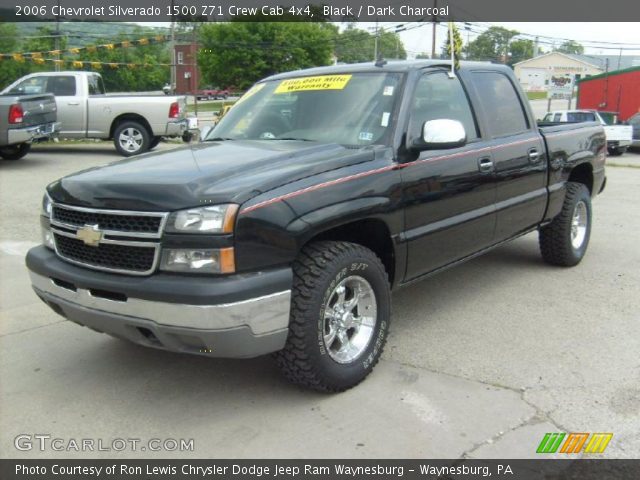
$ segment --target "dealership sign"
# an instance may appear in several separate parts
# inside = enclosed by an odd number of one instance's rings
[[[549,77],[548,86],[548,98],[555,99],[570,99],[572,95],[575,82],[575,77],[571,74],[556,74],[552,73]]]

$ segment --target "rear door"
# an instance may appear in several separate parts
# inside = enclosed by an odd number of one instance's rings
[[[427,120],[445,119],[458,120],[464,125],[467,135],[467,144],[460,148],[424,151],[413,161],[402,164],[403,193],[405,208],[405,239],[408,245],[407,281],[476,252],[492,243],[495,224],[495,181],[492,170],[490,141],[482,138],[465,90],[458,78],[451,79],[445,71],[439,70],[423,74],[419,79],[411,100],[409,130],[409,139],[421,135],[422,124]]]
[[[528,114],[523,102],[526,101],[519,93],[511,78],[505,73],[498,71],[479,71],[472,72],[473,83],[492,142],[492,153],[497,184],[496,201],[497,220],[495,238],[497,242],[513,236],[534,226],[542,220],[547,205],[547,158],[543,140],[534,121]]]

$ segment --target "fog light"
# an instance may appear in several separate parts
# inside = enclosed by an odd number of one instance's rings
[[[55,250],[54,236],[52,232],[48,227],[42,226],[41,229],[42,242],[44,246],[50,249]]]
[[[233,273],[235,269],[234,253],[233,248],[225,248],[221,249],[164,249],[163,251],[160,269],[167,271],[195,273]]]

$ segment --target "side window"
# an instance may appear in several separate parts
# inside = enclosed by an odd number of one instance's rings
[[[90,75],[87,77],[88,85],[89,95],[102,95],[105,93],[103,83],[101,77],[97,75]]]
[[[74,76],[61,76],[49,76],[47,83],[46,93],[51,93],[56,96],[76,96],[76,80]]]
[[[177,63],[181,65],[184,63],[184,54],[182,51],[178,51],[180,52],[177,52]]]
[[[554,122],[561,122],[561,118],[562,114],[560,113],[556,113],[554,116]]]
[[[490,131],[493,137],[499,137],[518,134],[529,130],[529,124],[519,97],[514,86],[507,76],[497,72],[474,72],[474,79],[480,102],[487,116]],[[559,122],[559,118],[554,120]]]
[[[414,95],[410,119],[410,133],[413,138],[420,137],[422,126],[426,121],[440,119],[459,120],[465,128],[468,140],[474,140],[479,136],[467,96],[459,80],[449,78],[447,73],[442,72],[424,74],[419,80]]]
[[[40,94],[45,92],[46,77],[39,76],[41,77],[32,77],[22,81],[11,89],[9,93],[16,94]]]

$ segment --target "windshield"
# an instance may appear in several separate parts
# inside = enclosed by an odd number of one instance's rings
[[[391,130],[391,119],[401,77],[395,73],[358,73],[294,78],[264,82],[254,85],[229,111],[208,136],[206,140],[236,140],[241,139],[264,140],[305,140],[348,145],[365,145],[386,143]]]

